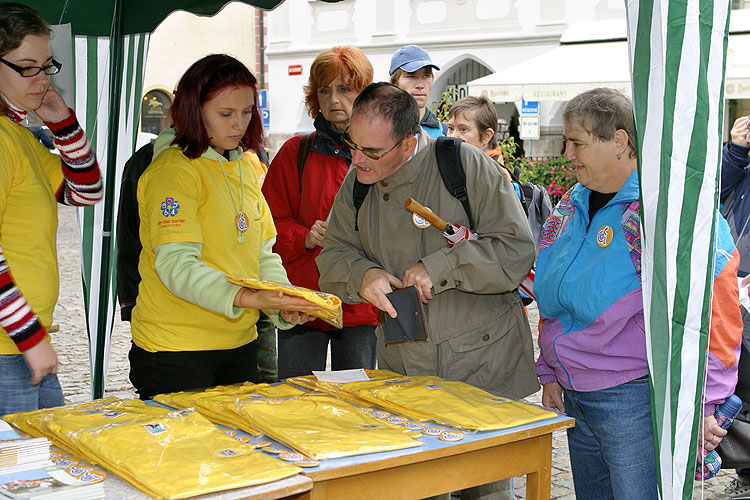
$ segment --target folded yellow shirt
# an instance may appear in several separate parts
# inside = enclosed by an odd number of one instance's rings
[[[350,403],[357,405],[369,405],[374,403],[357,396],[351,391],[344,389],[352,384],[358,384],[357,382],[345,383],[326,382],[318,380],[316,376],[312,375],[287,378],[286,382],[292,384],[311,390],[315,390],[332,394]],[[369,377],[369,381],[360,382],[364,384],[372,383],[378,385],[380,382],[388,380],[400,380],[405,377],[397,373],[386,370],[377,370],[365,369],[365,373]]]
[[[136,487],[154,496],[171,499],[183,498],[206,493],[260,484],[285,478],[300,472],[299,468],[268,456],[226,435],[198,413],[182,410],[159,416],[142,416],[120,424],[114,423],[95,428],[80,430],[70,434],[81,446],[87,448],[95,455],[113,472],[119,475]]]
[[[326,459],[420,446],[421,442],[410,437],[404,429],[393,427],[363,412],[358,408],[327,394],[312,393],[278,398],[247,398],[243,401],[238,401],[238,410],[265,434],[314,459]]]
[[[405,377],[401,380],[386,381],[378,385],[365,382],[356,382],[344,385],[346,390],[350,390],[361,398],[376,402],[378,406],[400,414],[406,409],[407,413],[424,416],[433,421],[451,426],[469,430],[499,430],[555,417],[555,413],[536,407],[497,396],[462,382],[450,381],[432,376]]]
[[[343,328],[343,316],[341,299],[334,295],[306,288],[277,282],[232,276],[226,276],[227,280],[233,283],[244,287],[258,290],[281,291],[287,295],[300,297],[324,308],[321,310],[308,313],[338,328]]]

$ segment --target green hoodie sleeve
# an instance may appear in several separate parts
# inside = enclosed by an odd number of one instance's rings
[[[155,248],[156,258],[155,267],[160,279],[170,292],[176,296],[207,309],[224,315],[233,319],[239,317],[245,309],[234,307],[234,299],[241,287],[226,281],[224,272],[211,267],[201,260],[202,245],[198,243],[177,242],[160,245]],[[285,271],[278,256],[271,251],[275,241],[275,237],[262,242],[260,260],[260,278],[270,280],[288,283]],[[278,310],[263,310],[278,328],[286,330],[294,326],[281,319]]]

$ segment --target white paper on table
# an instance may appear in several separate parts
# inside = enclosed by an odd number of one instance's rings
[[[342,383],[362,381],[366,381],[370,380],[364,369],[348,369],[350,370],[326,371],[312,371],[313,374],[319,381],[335,383]]]
[[[748,292],[750,287],[750,283],[743,287],[741,283],[744,279],[744,277],[742,278],[738,277],[739,295],[739,299],[741,304],[746,310],[750,311],[750,296],[748,296]]]

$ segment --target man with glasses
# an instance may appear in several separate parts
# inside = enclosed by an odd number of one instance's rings
[[[363,90],[355,101],[345,140],[351,152],[355,174],[349,173],[334,201],[322,251],[316,260],[320,273],[320,289],[337,295],[348,303],[369,302],[393,318],[398,314],[387,296],[394,288],[415,286],[423,305],[428,341],[385,344],[382,328],[376,329],[378,367],[409,375],[436,375],[446,379],[462,381],[501,396],[519,400],[539,389],[534,369],[531,331],[516,288],[531,268],[535,253],[528,223],[509,180],[500,174],[493,160],[477,148],[462,143],[460,150],[467,190],[478,239],[461,241],[450,248],[442,233],[405,209],[404,202],[411,197],[446,220],[469,227],[469,220],[460,202],[446,189],[436,164],[436,141],[420,130],[417,104],[409,94],[388,83],[374,83]],[[512,498],[508,480],[476,488],[467,498]],[[358,212],[355,231],[354,180],[371,186]]]

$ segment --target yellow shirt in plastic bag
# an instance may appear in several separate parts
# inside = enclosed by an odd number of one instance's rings
[[[4,416],[7,421],[34,435],[47,437],[58,447],[81,457],[96,461],[95,457],[90,456],[86,450],[78,448],[76,442],[69,437],[69,433],[82,429],[100,426],[115,422],[122,422],[145,415],[158,416],[167,414],[169,410],[156,406],[146,404],[138,399],[122,400],[114,397],[83,404],[50,408]]]
[[[346,389],[355,393],[361,398],[376,402],[378,406],[400,414],[404,411],[425,416],[430,420],[450,426],[471,430],[499,430],[555,417],[555,413],[533,406],[502,398],[462,382],[450,381],[432,376],[417,376],[383,382],[379,384],[363,382],[344,384]]]
[[[299,297],[314,303],[324,309],[308,313],[338,328],[343,328],[343,316],[341,299],[334,295],[302,287],[271,281],[246,278],[235,276],[226,276],[227,280],[235,284],[245,287],[260,290],[281,291],[287,295]]]
[[[161,498],[176,499],[228,489],[251,486],[281,479],[299,473],[301,469],[268,456],[226,435],[202,416],[194,412],[182,410],[159,416],[143,416],[120,424],[114,423],[96,428],[80,430],[71,434],[80,446],[88,448],[110,470],[146,493]]]
[[[404,429],[393,427],[367,414],[360,409],[328,394],[311,393],[298,396],[275,398],[248,398],[238,403],[239,412],[247,417],[253,424],[267,435],[312,458],[319,459],[326,459],[420,446],[421,442],[410,437]]]
[[[288,383],[311,390],[316,390],[332,394],[350,403],[357,405],[370,405],[372,402],[359,397],[344,388],[352,383],[339,383],[320,381],[315,375],[308,375],[306,376],[291,377],[285,380]],[[386,370],[377,370],[365,369],[365,373],[369,378],[369,382],[375,383],[387,380],[399,380],[405,377],[397,373]]]
[[[255,397],[252,395],[259,395],[267,397],[277,397],[303,394],[303,391],[285,384],[257,384],[248,382],[241,385],[219,386],[200,392],[185,391],[155,396],[154,399],[164,404],[178,408],[193,408],[211,421],[247,432],[254,436],[262,433],[252,425],[245,416],[239,414],[236,408],[236,401],[245,397]]]

